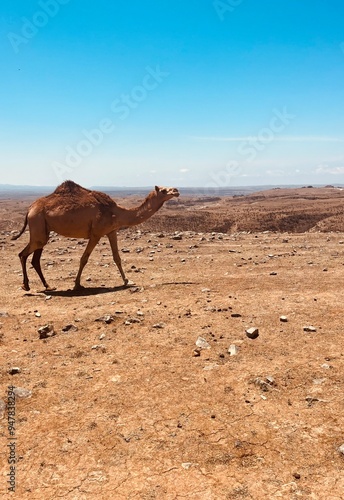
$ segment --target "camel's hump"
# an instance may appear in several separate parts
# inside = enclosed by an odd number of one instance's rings
[[[61,184],[55,189],[54,194],[59,194],[61,195],[66,194],[66,195],[82,191],[85,192],[89,191],[88,189],[84,188],[78,184],[73,181],[69,180],[68,180],[66,181],[65,181]]]
[[[102,192],[87,189],[70,180],[65,181],[56,188],[53,195],[57,195],[60,197],[64,197],[69,200],[73,200],[78,203],[83,203],[83,200],[87,200],[88,203],[93,202],[98,203],[104,207],[116,205],[114,201],[110,196]]]

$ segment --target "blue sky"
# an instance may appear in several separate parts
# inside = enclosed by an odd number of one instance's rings
[[[162,0],[99,1],[83,0],[2,0],[0,10],[1,91],[0,98],[1,183],[43,185],[55,185],[68,177],[84,185],[141,186],[161,185],[222,187],[246,185],[344,183],[344,3],[340,0]]]

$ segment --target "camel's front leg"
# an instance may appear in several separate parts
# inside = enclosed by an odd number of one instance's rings
[[[76,277],[75,282],[74,290],[79,290],[83,288],[80,283],[81,276],[83,269],[88,261],[90,255],[100,239],[100,237],[96,236],[91,236],[89,240],[85,250],[80,260],[80,264],[78,273]]]
[[[117,235],[116,231],[112,231],[112,232],[107,235],[107,236],[109,240],[112,251],[114,261],[116,264],[119,270],[123,280],[125,287],[128,283],[128,279],[126,279],[122,266],[121,259],[118,250]]]

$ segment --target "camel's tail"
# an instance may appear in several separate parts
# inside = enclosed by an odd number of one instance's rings
[[[19,238],[24,232],[26,228],[28,221],[28,213],[27,213],[25,218],[24,225],[20,232],[18,232],[20,233],[11,237],[11,240],[15,240]]]

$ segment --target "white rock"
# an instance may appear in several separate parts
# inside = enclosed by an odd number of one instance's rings
[[[252,327],[247,329],[246,330],[246,334],[248,338],[253,339],[257,338],[259,336],[259,332],[258,328]]]
[[[238,350],[239,350],[237,346],[233,344],[231,345],[230,345],[228,349],[228,354],[229,352],[230,356],[234,356],[238,354]]]
[[[315,332],[317,331],[315,327],[313,326],[304,326],[303,329],[305,332]]]
[[[344,455],[344,444],[342,444],[338,449],[339,452]]]
[[[190,468],[193,464],[189,462],[187,463],[182,463],[182,467],[186,470],[190,469]]]
[[[13,393],[14,391],[16,397],[20,398],[24,398],[31,397],[32,393],[30,390],[23,388],[19,387],[15,387],[13,390]]]
[[[203,349],[208,349],[210,348],[210,344],[206,341],[207,340],[201,337],[198,337],[196,341],[196,346]]]

